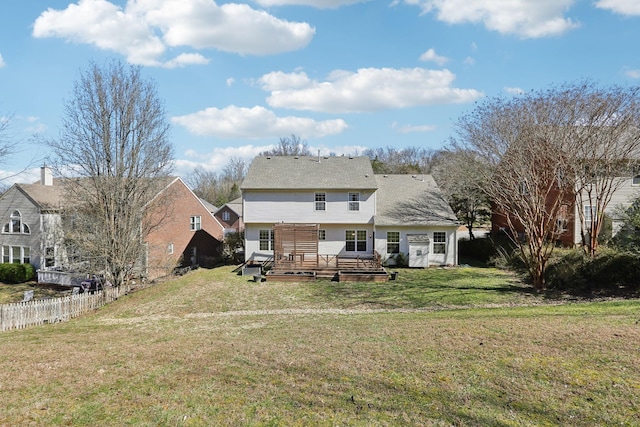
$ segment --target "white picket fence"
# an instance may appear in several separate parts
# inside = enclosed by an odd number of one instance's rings
[[[90,311],[95,310],[127,293],[130,289],[124,285],[119,287],[109,287],[94,293],[71,294],[66,296],[56,298],[36,300],[0,305],[0,331],[5,331],[13,329],[22,329],[26,327],[71,320],[69,319],[80,316]]]

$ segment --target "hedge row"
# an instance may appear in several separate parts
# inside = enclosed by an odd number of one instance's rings
[[[35,268],[30,264],[4,263],[0,263],[0,282],[7,283],[20,283],[28,281],[35,277]]]

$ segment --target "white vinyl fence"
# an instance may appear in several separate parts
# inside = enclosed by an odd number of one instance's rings
[[[109,287],[94,293],[73,294],[61,297],[6,304],[0,305],[0,331],[4,331],[57,322],[66,321],[84,314],[90,311],[95,310],[108,303],[114,301],[129,291],[129,287],[125,286]]]

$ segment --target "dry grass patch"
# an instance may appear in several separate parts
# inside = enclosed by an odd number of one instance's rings
[[[327,311],[296,315],[236,313],[245,310],[324,308],[330,306],[313,287],[280,284],[260,285],[235,277],[225,284],[216,280],[218,272],[204,272],[135,293],[76,321],[2,334],[0,384],[0,425],[327,425],[493,425],[497,426],[546,425],[640,425],[640,363],[637,356],[640,349],[640,307],[636,301],[490,309],[459,309],[428,312],[403,312],[336,314]],[[355,300],[349,295],[335,306],[352,306]],[[210,316],[190,316],[192,312],[210,313]],[[193,290],[208,285],[206,292]]]

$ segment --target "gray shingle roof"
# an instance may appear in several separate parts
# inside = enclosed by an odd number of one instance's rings
[[[41,184],[39,182],[31,184],[15,184],[16,187],[35,202],[42,209],[59,209],[62,205],[62,187],[60,179],[54,179],[53,184],[49,186]]]
[[[254,159],[241,187],[242,190],[285,190],[308,189],[376,189],[376,182],[369,157],[332,156],[328,157],[302,156],[267,156]]]
[[[376,192],[377,210],[375,221],[376,225],[386,225],[390,226],[405,225],[409,226],[440,225],[453,226],[457,225],[457,220],[453,212],[431,175],[375,175],[379,190]]]

